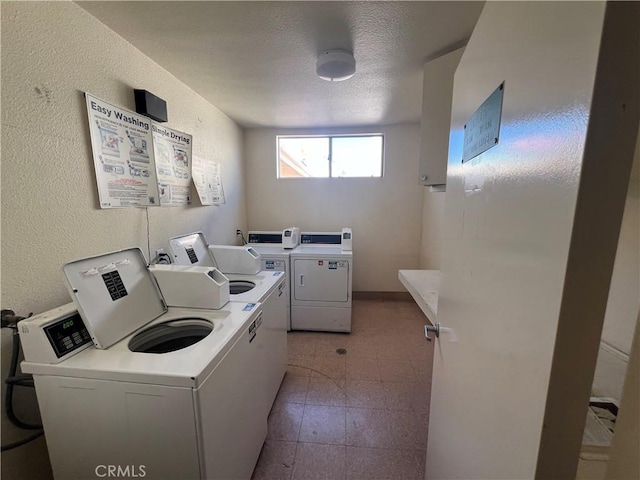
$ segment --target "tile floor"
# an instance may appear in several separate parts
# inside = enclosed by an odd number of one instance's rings
[[[424,479],[424,474],[433,351],[432,344],[425,340],[423,334],[424,316],[414,302],[357,300],[353,302],[352,334],[301,332],[292,332],[288,335],[289,367],[269,417],[268,435],[253,475],[253,480],[299,480]],[[340,347],[348,352],[341,356],[335,351]]]

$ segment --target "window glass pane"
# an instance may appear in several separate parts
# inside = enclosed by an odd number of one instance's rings
[[[357,136],[353,137],[332,137],[332,177],[380,177],[382,174],[382,136]]]
[[[279,167],[278,165],[279,178],[302,177],[329,177],[329,137],[286,138],[278,137],[278,149]]]

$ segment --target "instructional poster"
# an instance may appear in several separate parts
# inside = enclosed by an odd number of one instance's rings
[[[180,205],[186,205],[191,203],[191,184],[192,136],[188,134],[174,130],[158,124],[152,123],[153,144],[155,157],[159,192],[161,205],[175,206]]]
[[[112,208],[134,206],[152,206],[159,205],[157,182],[152,141],[151,121],[147,118],[130,111],[112,105],[87,93],[86,97],[92,146],[100,204],[101,208]]]
[[[199,157],[193,156],[193,166],[192,170],[193,180],[202,205],[216,205],[225,203],[224,193],[223,189],[220,163],[216,161],[210,161]]]

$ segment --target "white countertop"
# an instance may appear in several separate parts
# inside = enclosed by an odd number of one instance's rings
[[[440,270],[399,270],[398,277],[401,282],[407,289],[430,322],[435,325],[437,316],[439,291],[440,285]]]

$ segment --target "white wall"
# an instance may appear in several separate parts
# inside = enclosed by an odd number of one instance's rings
[[[423,187],[422,224],[420,255],[420,269],[440,269],[441,245],[444,218],[445,192],[431,192],[429,187]]]
[[[326,131],[258,129],[248,130],[245,134],[248,225],[252,229],[280,229],[293,225],[308,231],[339,231],[342,226],[352,226],[354,239],[353,291],[405,291],[397,278],[397,269],[418,269],[421,231],[422,187],[417,182],[420,141],[420,125],[412,124],[381,127]],[[276,179],[276,135],[296,134],[358,133],[385,133],[385,159],[384,176],[380,178]]]
[[[175,208],[149,208],[151,250],[166,246],[170,236],[202,229],[210,240],[222,243],[235,243],[235,228],[246,228],[242,151],[243,131],[225,115],[72,2],[2,2],[2,308],[13,308],[17,313],[41,312],[71,301],[63,284],[62,265],[74,259],[139,245],[147,255],[146,209],[132,208],[105,210],[99,209],[83,91],[89,92],[105,100],[134,110],[133,88],[144,88],[167,100],[170,127],[193,134],[194,154],[222,162],[226,204],[218,207],[195,205]],[[3,475],[13,469],[12,477],[44,476],[25,473],[28,466],[38,462],[25,461],[31,445],[13,453],[3,453]],[[3,421],[3,443],[14,436]],[[3,348],[3,379],[6,375],[8,348]],[[30,458],[43,458],[42,441],[39,449]],[[3,330],[3,347],[7,340]]]
[[[233,121],[73,3],[7,3],[2,7],[2,77],[3,169],[2,216],[3,304],[22,312],[54,307],[69,299],[61,283],[60,266],[71,260],[120,248],[140,245],[146,253],[147,239],[145,209],[130,208],[99,210],[89,139],[87,115],[82,92],[86,91],[115,104],[134,109],[133,88],[144,88],[167,100],[170,127],[193,134],[194,154],[222,162],[224,187],[227,203],[219,207],[194,205],[182,208],[149,208],[151,248],[167,246],[168,237],[194,230],[204,230],[209,240],[224,243],[236,243],[235,229],[246,225],[242,157],[242,131]]]

